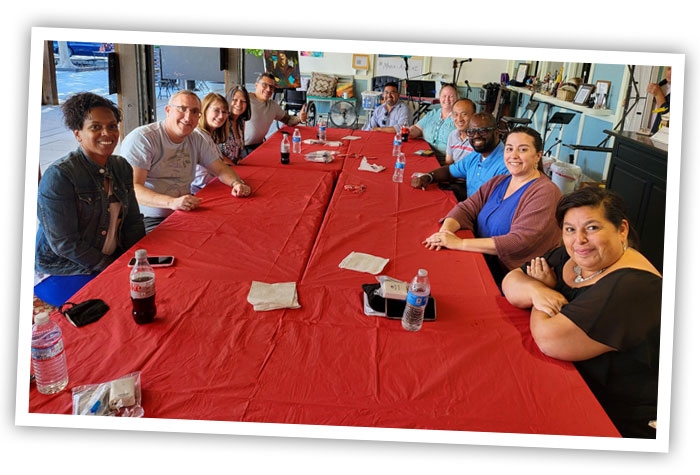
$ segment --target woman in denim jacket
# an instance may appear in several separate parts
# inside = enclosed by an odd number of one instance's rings
[[[83,92],[71,96],[62,106],[66,126],[74,132],[80,148],[53,164],[44,173],[39,184],[37,213],[39,223],[36,240],[34,295],[50,304],[59,306],[146,234],[134,192],[131,166],[124,158],[112,154],[119,140],[119,125],[121,114],[117,106],[109,100],[93,93]]]

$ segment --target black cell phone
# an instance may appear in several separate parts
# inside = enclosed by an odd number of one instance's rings
[[[149,263],[152,267],[165,267],[173,265],[174,261],[174,256],[148,256],[147,259]],[[135,257],[129,261],[128,266],[131,267],[135,266],[136,261]]]

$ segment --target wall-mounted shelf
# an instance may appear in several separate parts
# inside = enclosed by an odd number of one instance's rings
[[[574,111],[575,111],[587,116],[594,116],[604,120],[608,120],[612,122],[614,119],[614,112],[610,109],[595,109],[575,104],[574,103],[558,99],[553,96],[535,92],[533,99],[544,103]],[[525,87],[507,86],[507,89],[511,91],[529,96],[532,96],[532,91]]]

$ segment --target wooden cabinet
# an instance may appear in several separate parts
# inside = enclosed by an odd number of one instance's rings
[[[614,132],[607,130],[605,132],[614,138],[614,145],[606,182],[608,188],[622,196],[626,203],[631,224],[638,233],[641,243],[641,251],[659,271],[663,273],[663,262],[667,165],[667,145],[655,142],[644,136],[638,135],[634,132]]]

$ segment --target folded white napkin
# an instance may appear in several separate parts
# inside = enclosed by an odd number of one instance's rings
[[[362,137],[349,135],[341,138],[343,139],[341,140],[358,140]]]
[[[377,173],[383,171],[386,167],[376,164],[371,164],[368,162],[366,157],[363,157],[361,161],[360,165],[357,170],[361,170],[373,172]]]
[[[298,301],[295,282],[290,282],[271,284],[256,281],[252,281],[251,287],[247,299],[247,301],[254,306],[254,310],[259,311],[264,311],[285,308],[300,308]]]
[[[342,145],[342,141],[324,141],[316,139],[307,139],[303,141],[303,143],[308,144],[317,144],[324,145],[332,147],[339,147]]]
[[[388,259],[377,257],[369,254],[357,252],[352,252],[347,256],[345,257],[339,265],[340,268],[370,273],[375,275],[382,271],[385,266],[389,261]]]

